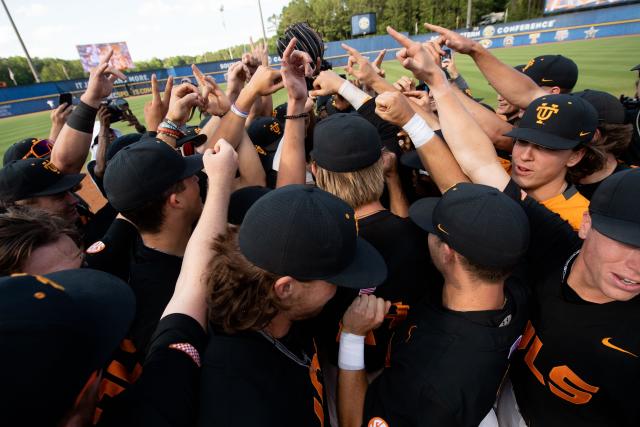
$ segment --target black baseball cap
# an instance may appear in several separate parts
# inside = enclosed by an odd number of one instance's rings
[[[203,144],[207,141],[207,134],[201,134],[201,128],[198,126],[187,126],[185,134],[183,137],[176,140],[176,146],[180,147],[189,142],[193,142],[196,147],[197,147]]]
[[[615,124],[624,124],[626,117],[624,106],[622,104],[616,97],[606,92],[589,89],[571,94],[586,100],[595,108],[598,114],[598,119],[600,123]]]
[[[237,190],[232,193],[230,197],[228,212],[228,222],[235,225],[241,225],[246,214],[256,201],[266,194],[272,191],[270,188],[258,186],[249,186]]]
[[[285,124],[285,118],[288,106],[288,103],[283,103],[274,108],[272,112],[272,116],[275,118],[283,125]]]
[[[253,144],[264,149],[271,148],[274,152],[276,148],[275,146],[277,142],[281,140],[284,131],[283,126],[275,117],[259,117],[252,121],[247,130],[247,132]]]
[[[420,227],[426,231],[436,235],[453,249],[472,262],[486,267],[506,267],[515,266],[527,250],[529,242],[529,227],[528,218],[521,206],[515,201],[493,187],[478,184],[460,183],[446,191],[441,198],[424,198],[412,204],[409,211],[410,218]]]
[[[529,142],[553,150],[562,150],[571,149],[582,143],[587,143],[592,140],[598,123],[598,113],[592,105],[580,97],[562,94],[542,96],[533,101],[526,109],[518,127],[504,135]]]
[[[378,286],[386,279],[387,271],[385,261],[373,246],[357,236],[357,225],[353,209],[339,198],[316,187],[301,185],[289,185],[274,190],[258,199],[246,214],[239,231],[239,244],[242,254],[253,264],[274,274],[293,277],[302,281],[323,280],[338,286],[358,289]]]
[[[75,400],[93,372],[104,367],[127,332],[135,315],[135,297],[130,287],[120,279],[108,273],[89,269],[78,269],[52,273],[44,276],[18,275],[0,278],[0,367],[0,380],[7,391],[0,400],[3,425],[32,425],[51,426],[58,425],[64,415],[73,407]]]
[[[338,113],[325,118],[316,125],[314,131],[314,147],[310,154],[312,159],[322,168],[334,172],[351,172],[360,170],[370,166],[380,159],[382,146],[381,140],[376,128],[364,118],[356,114]]]
[[[599,232],[612,239],[636,247],[640,247],[640,200],[638,196],[640,188],[640,169],[635,168],[613,174],[606,178],[597,189],[591,199],[589,207],[593,227]]]
[[[50,154],[53,146],[52,142],[45,139],[42,140],[34,137],[26,138],[13,144],[5,151],[3,159],[3,165],[6,165],[12,161],[28,158],[41,158],[46,159],[50,158]]]
[[[22,160],[16,160],[4,166],[0,171],[0,200],[4,202],[13,202],[34,197],[55,195],[72,189],[78,185],[83,179],[86,174],[64,174],[52,163],[47,159],[30,158]]]
[[[640,64],[637,65],[630,70],[631,71],[633,71],[640,70]]]
[[[568,91],[574,88],[578,78],[578,67],[574,61],[562,55],[543,55],[532,59],[522,68],[522,72],[528,76],[539,86],[544,86],[551,87],[555,86]]]
[[[203,168],[202,154],[196,154],[185,157],[181,156],[175,149],[159,139],[145,139],[121,149],[107,164],[103,180],[104,187],[108,200],[115,209],[121,212],[139,208],[149,201],[155,199],[177,182],[194,175]]]

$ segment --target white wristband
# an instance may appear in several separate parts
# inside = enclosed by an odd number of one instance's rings
[[[411,139],[416,149],[420,147],[432,139],[435,134],[434,132],[424,120],[423,118],[416,113],[402,128],[405,130]]]
[[[344,98],[352,105],[354,109],[358,110],[370,97],[370,96],[350,82],[345,80],[339,89],[338,93]]]
[[[338,368],[345,370],[362,370],[365,368],[364,357],[364,345],[365,337],[356,335],[349,333],[341,332],[340,341],[338,360]]]

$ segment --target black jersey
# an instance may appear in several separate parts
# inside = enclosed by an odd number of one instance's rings
[[[514,356],[511,373],[515,395],[523,417],[530,426],[640,426],[640,388],[636,385],[640,374],[640,296],[625,302],[616,301],[604,304],[596,304],[582,300],[567,283],[566,279],[581,245],[581,240],[558,216],[528,197],[521,202],[530,219],[532,241],[529,252],[530,274],[533,297],[531,320]],[[505,192],[513,190],[515,184],[511,183]]]
[[[370,386],[366,395],[363,422],[366,427],[378,417],[391,427],[444,426],[477,426],[492,408],[501,383],[507,372],[510,355],[517,345],[528,318],[527,305],[527,288],[518,277],[510,277],[505,284],[505,295],[507,299],[504,309],[482,312],[457,312],[446,309],[439,305],[425,302],[412,312],[404,327],[404,332],[395,336],[390,358],[390,365]]]
[[[202,360],[199,427],[322,427],[325,423],[325,406],[322,374],[315,345],[310,335],[300,323],[295,323],[286,337],[276,340],[259,332],[246,332],[230,335],[211,331],[208,345]]]

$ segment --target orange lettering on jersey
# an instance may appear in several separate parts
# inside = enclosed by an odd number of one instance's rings
[[[385,319],[390,319],[391,321],[389,324],[389,329],[394,329],[406,319],[410,308],[410,306],[402,303],[402,301],[392,303],[392,307],[395,307],[395,311],[393,314],[389,314],[385,315]]]
[[[541,384],[545,385],[544,377],[536,367],[535,368],[534,361],[543,345],[538,337],[535,337],[533,343],[525,355],[524,360],[526,364],[537,379]]]
[[[313,398],[314,412],[318,419],[321,427],[325,426],[324,425],[324,419],[323,396],[323,385],[319,379],[319,375],[321,375],[321,370],[318,358],[317,349],[314,342],[314,354],[311,363],[309,367],[309,373],[311,382],[318,396]]]
[[[535,334],[535,330],[530,321],[528,321],[526,327],[525,331],[519,344],[517,348],[520,350],[526,348],[531,340]]]
[[[549,388],[555,395],[573,404],[585,404],[590,401],[593,396],[591,393],[596,393],[600,387],[592,386],[584,381],[567,366],[555,366],[549,373]],[[573,383],[576,387],[571,386]]]

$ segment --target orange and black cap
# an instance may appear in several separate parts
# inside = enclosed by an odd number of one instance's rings
[[[599,232],[612,239],[636,247],[640,247],[640,200],[638,196],[640,188],[640,169],[634,168],[611,175],[602,182],[591,198],[589,209],[593,227]]]
[[[427,198],[421,199],[412,204],[409,211],[410,217],[419,227],[432,234],[436,235],[453,249],[472,262],[487,267],[508,267],[515,266],[527,250],[529,241],[529,225],[527,216],[519,204],[495,188],[478,184],[460,183],[446,191],[441,198]]]
[[[84,178],[85,174],[64,174],[57,169],[48,159],[40,158],[28,158],[30,159],[16,160],[11,162],[0,169],[0,200],[4,202],[12,202],[37,197],[54,195],[69,191],[78,185]]]
[[[561,150],[572,149],[580,144],[586,144],[592,140],[598,123],[598,113],[592,105],[581,97],[562,94],[554,94],[541,97],[534,100],[526,109],[518,127],[514,128],[504,136],[516,138],[553,150]]]
[[[528,76],[539,86],[554,87],[556,86],[564,90],[568,91],[572,90],[576,83],[578,78],[578,67],[574,61],[561,55],[543,55],[530,60],[523,67],[521,71]]]
[[[89,269],[78,269],[53,273],[42,276],[18,275],[0,278],[0,380],[7,391],[0,400],[0,408],[4,425],[28,425],[55,426],[73,406],[76,398],[94,371],[103,367],[126,334],[135,315],[135,298],[131,289],[125,282],[107,273]]]

